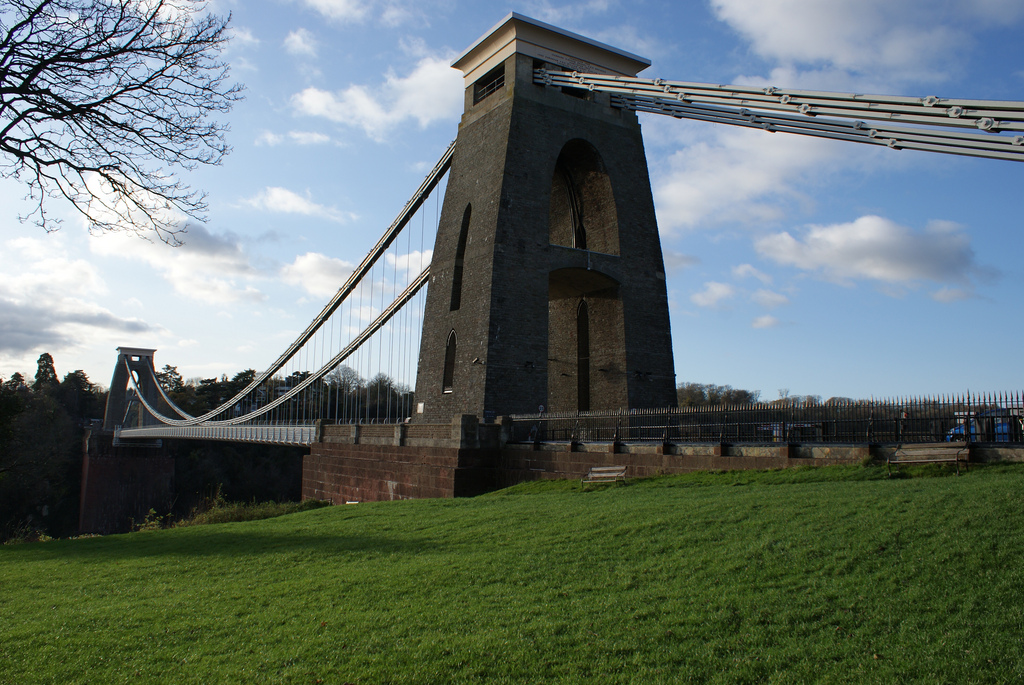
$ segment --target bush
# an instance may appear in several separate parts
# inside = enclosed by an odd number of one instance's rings
[[[188,516],[174,523],[172,527],[177,527],[267,519],[283,515],[330,506],[331,502],[322,500],[306,500],[299,502],[229,502],[223,496],[221,487],[219,486],[212,496],[205,498],[192,510]]]

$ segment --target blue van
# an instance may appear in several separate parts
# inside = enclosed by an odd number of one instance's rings
[[[1001,408],[980,412],[970,412],[970,441],[975,442],[1024,442],[1024,426],[1022,422],[1021,409],[1017,408]],[[955,442],[965,442],[965,426],[966,412],[958,412],[961,417],[961,423],[946,433],[946,441]]]

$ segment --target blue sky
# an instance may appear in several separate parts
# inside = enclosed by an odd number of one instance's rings
[[[223,165],[187,174],[184,181],[209,193],[209,221],[191,228],[181,249],[122,235],[92,236],[70,211],[63,230],[50,235],[17,220],[26,190],[10,179],[0,184],[0,375],[33,374],[39,353],[51,352],[60,374],[82,367],[96,383],[108,383],[118,345],[158,348],[156,363],[176,365],[186,379],[263,368],[301,331],[380,235],[455,135],[462,106],[462,75],[449,67],[452,58],[513,10],[648,57],[650,78],[924,96],[1024,100],[1024,0],[776,0],[524,2],[517,5],[453,0],[215,0],[212,10],[232,14],[233,39],[224,56],[247,96],[227,117],[233,151]],[[757,390],[770,400],[783,388],[794,394],[860,397],[1024,388],[1024,366],[1019,359],[1024,288],[1022,211],[1024,164],[867,147],[641,115],[667,268],[677,379]]]

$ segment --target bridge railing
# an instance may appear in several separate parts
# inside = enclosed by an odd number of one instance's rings
[[[480,424],[476,416],[455,416],[451,422],[438,424],[392,423],[360,423],[322,424],[319,442],[359,445],[381,445],[411,447],[447,447],[464,448],[497,447],[500,443],[501,426],[497,424]]]
[[[174,426],[160,425],[141,427],[117,427],[114,432],[118,440],[178,439],[205,440],[303,446],[315,442],[317,437],[317,425],[280,425],[262,424],[258,425],[224,426],[205,425],[187,426]]]
[[[819,402],[802,399],[743,405],[531,414],[512,415],[509,422],[509,443],[543,442],[788,443],[868,443],[887,444],[965,441],[984,443],[1024,443],[1024,393],[881,400]]]

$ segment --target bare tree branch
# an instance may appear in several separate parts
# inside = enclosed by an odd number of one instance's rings
[[[34,207],[27,217],[49,232],[60,227],[47,211],[48,200],[66,198],[88,221],[92,231],[129,231],[177,245],[187,217],[202,221],[207,208],[204,196],[178,181],[174,173],[219,163],[230,150],[223,138],[228,127],[211,120],[214,115],[226,113],[241,96],[241,85],[227,83],[228,67],[218,59],[226,40],[228,19],[207,14],[201,0],[5,0],[0,6],[0,177],[16,178],[27,184]]]

